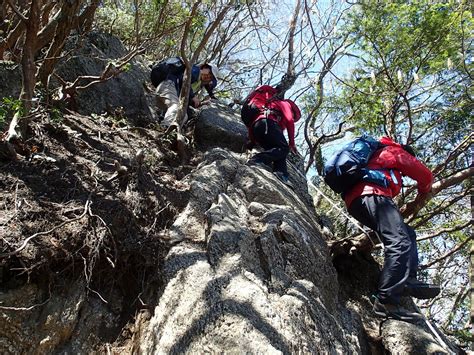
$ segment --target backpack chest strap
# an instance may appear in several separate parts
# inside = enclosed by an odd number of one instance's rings
[[[273,109],[269,109],[271,108],[264,107],[263,110],[263,117],[269,119],[271,119],[277,122],[277,123],[281,121],[281,115],[280,111]]]

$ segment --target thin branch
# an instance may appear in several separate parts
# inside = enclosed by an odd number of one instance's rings
[[[288,38],[288,63],[287,70],[281,81],[277,86],[277,88],[279,91],[279,96],[284,97],[285,92],[292,87],[296,80],[295,70],[294,55],[294,40],[297,20],[299,15],[300,5],[300,0],[297,0],[295,6],[294,11],[290,20]]]
[[[474,167],[468,167],[449,177],[438,181],[438,182],[434,183],[432,187],[432,191],[434,195],[447,188],[458,184],[467,179],[472,177],[474,174]]]
[[[404,93],[400,93],[400,95],[404,101],[407,109],[408,127],[408,133],[406,139],[406,144],[410,144],[412,143],[413,125],[413,120],[410,102],[407,97],[407,95],[405,91]]]
[[[87,89],[88,88],[95,84],[104,82],[109,80],[117,76],[122,73],[126,70],[125,65],[127,64],[137,55],[144,53],[145,49],[143,48],[138,48],[126,54],[124,57],[119,59],[116,64],[110,62],[107,66],[99,76],[80,76],[70,85],[55,74],[55,77],[61,82],[63,87],[62,90],[63,94],[68,94],[74,96],[78,91]],[[83,80],[89,80],[90,82],[82,86],[79,86],[79,82]]]
[[[468,295],[470,290],[465,285],[460,288],[452,305],[449,315],[446,319],[445,323],[442,326],[443,329],[447,328],[452,320],[452,316],[455,312],[456,310],[467,296]]]
[[[434,168],[432,172],[435,177],[439,175],[445,170],[446,170],[448,163],[455,159],[457,157],[464,152],[471,146],[474,135],[474,133],[471,133],[451,151],[448,156],[442,164],[440,164]]]
[[[1,311],[2,310],[17,311],[29,311],[35,308],[40,307],[44,305],[48,302],[49,302],[50,298],[48,298],[48,299],[41,303],[32,305],[33,306],[25,307],[18,307],[0,306]]]
[[[450,233],[461,230],[469,226],[474,222],[470,220],[466,222],[466,223],[449,228],[444,228],[440,229],[436,232],[429,235],[427,235],[423,237],[417,238],[417,241],[421,241],[431,239],[445,233]]]
[[[438,215],[442,214],[444,212],[448,211],[449,208],[453,206],[460,201],[470,194],[470,190],[467,190],[461,194],[456,196],[450,200],[445,203],[444,202],[439,204],[433,209],[428,213],[424,215],[418,216],[413,215],[408,221],[407,223],[411,225],[412,222],[416,217],[420,219],[412,226],[416,229],[417,228],[424,225],[431,219]]]
[[[8,4],[15,13],[21,20],[22,21],[26,23],[28,22],[28,18],[23,15],[19,10],[12,2],[11,0],[7,0],[7,2]]]
[[[417,195],[414,201],[409,202],[402,211],[402,215],[406,218],[410,216],[416,216],[419,210],[425,206],[427,202],[431,200],[435,195],[444,190],[450,187],[460,184],[461,182],[474,176],[474,167],[469,167],[456,173],[451,176],[444,179],[438,181],[432,185],[431,191],[429,194]]]
[[[426,264],[418,266],[422,269],[425,269],[430,267],[437,263],[438,263],[449,257],[454,254],[468,244],[473,238],[474,237],[470,236],[464,241],[452,249],[440,257]]]
[[[12,46],[14,48],[18,40],[23,34],[26,28],[26,23],[20,19],[14,28],[2,42],[0,45],[0,59],[4,57],[4,52],[7,50],[13,51]]]

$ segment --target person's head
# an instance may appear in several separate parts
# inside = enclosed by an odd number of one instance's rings
[[[210,84],[213,80],[217,80],[217,67],[214,66],[209,64],[202,64],[200,67],[200,79],[203,85],[205,85]]]

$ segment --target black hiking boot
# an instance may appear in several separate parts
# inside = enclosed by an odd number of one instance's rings
[[[405,296],[410,296],[419,299],[430,299],[436,297],[440,292],[440,286],[432,284],[426,283],[420,281],[415,278],[408,278],[402,295]]]
[[[409,311],[399,305],[391,304],[382,304],[376,296],[373,306],[373,310],[376,315],[380,317],[394,319],[404,321],[412,321],[421,319],[422,315],[418,313]]]

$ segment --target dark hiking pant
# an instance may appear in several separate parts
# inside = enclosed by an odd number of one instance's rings
[[[398,304],[406,282],[408,277],[416,277],[418,262],[418,254],[416,242],[416,234],[413,228],[405,224],[398,208],[390,197],[375,195],[367,195],[356,198],[349,207],[349,213],[361,223],[378,233],[385,247],[384,263],[379,282],[378,295],[379,300],[383,303]]]
[[[282,172],[286,177],[288,174],[286,160],[286,158],[289,152],[289,147],[282,130],[276,121],[269,119],[260,119],[252,126],[253,134],[257,142],[264,150],[263,152],[255,154],[252,158],[253,159],[259,160],[268,165],[273,166],[273,171]]]

